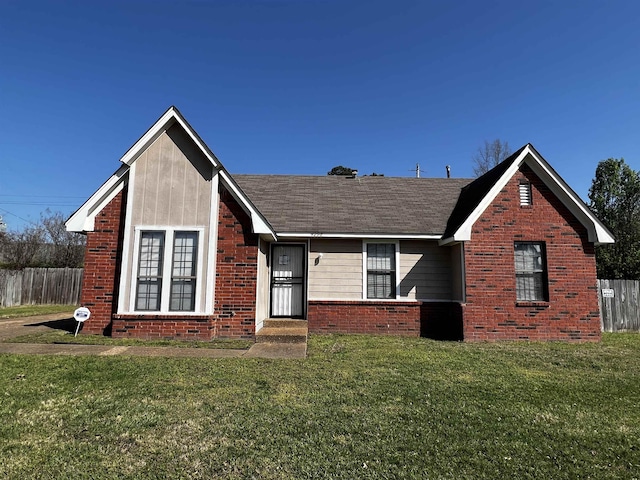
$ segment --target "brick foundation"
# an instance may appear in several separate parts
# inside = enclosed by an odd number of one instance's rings
[[[210,316],[203,316],[177,317],[169,315],[113,315],[112,336],[116,338],[125,338],[160,339],[170,338],[207,341],[212,338],[215,326]]]
[[[470,241],[465,243],[466,303],[462,308],[464,320],[463,333],[465,341],[531,340],[597,341],[601,338],[594,246],[589,242],[586,229],[531,170],[525,165],[509,182],[474,225]],[[547,258],[549,302],[516,302],[514,255],[514,244],[518,241],[545,241]],[[533,205],[524,207],[519,204],[518,182],[523,178],[528,179],[532,187]]]
[[[310,300],[308,304],[308,311],[307,315],[309,332],[314,333],[339,333],[384,334],[414,336],[425,336],[444,339],[461,339],[461,328],[460,309],[458,303],[440,302],[391,301],[383,302],[361,301],[326,301]]]

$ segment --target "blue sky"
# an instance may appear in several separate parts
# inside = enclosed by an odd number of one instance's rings
[[[21,229],[27,220],[37,220],[45,208],[70,214],[118,168],[120,157],[170,105],[175,104],[231,173],[324,174],[337,164],[390,176],[411,176],[418,162],[423,176],[443,177],[447,163],[456,177],[472,177],[472,156],[485,140],[507,140],[513,151],[530,141],[585,201],[599,160],[623,157],[632,168],[640,170],[640,2],[634,1],[337,1],[216,1],[44,2],[3,0],[0,7],[0,212],[10,229]]]

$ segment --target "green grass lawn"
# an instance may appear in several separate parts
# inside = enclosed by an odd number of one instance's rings
[[[450,343],[392,337],[352,336],[312,336],[307,360],[223,359],[175,359],[124,357],[0,356],[0,477],[15,479],[38,478],[110,479],[117,478],[256,478],[261,479],[354,478],[537,478],[638,478],[640,474],[640,334],[607,334],[601,344],[519,343],[481,344]]]
[[[233,339],[216,339],[205,341],[160,339],[152,340],[146,340],[134,338],[114,338],[98,335],[84,335],[80,334],[76,337],[73,332],[61,330],[50,330],[52,331],[38,332],[6,339],[4,343],[29,343],[52,344],[71,344],[94,345],[127,346],[135,346],[191,348],[232,349],[249,349],[255,342],[251,340]]]
[[[68,313],[72,318],[74,311],[77,307],[72,305],[20,305],[22,306],[0,308],[0,319],[41,315],[59,313]]]

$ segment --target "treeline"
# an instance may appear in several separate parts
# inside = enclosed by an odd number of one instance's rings
[[[609,159],[599,162],[589,193],[590,207],[596,215],[607,227],[615,237],[616,243],[609,245],[596,246],[596,252],[598,278],[606,279],[640,280],[640,173],[630,168],[623,159]]]
[[[84,256],[85,236],[80,234],[68,232],[65,227],[65,219],[61,212],[51,212],[47,210],[41,217],[39,222],[30,224],[19,231],[0,232],[0,267],[14,269],[22,269],[28,267],[39,267],[60,268],[64,267],[77,268],[83,266]]]

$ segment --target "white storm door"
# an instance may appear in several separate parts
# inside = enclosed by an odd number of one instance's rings
[[[304,317],[305,255],[305,245],[277,245],[272,246],[271,267],[271,317],[296,317],[300,318]]]

